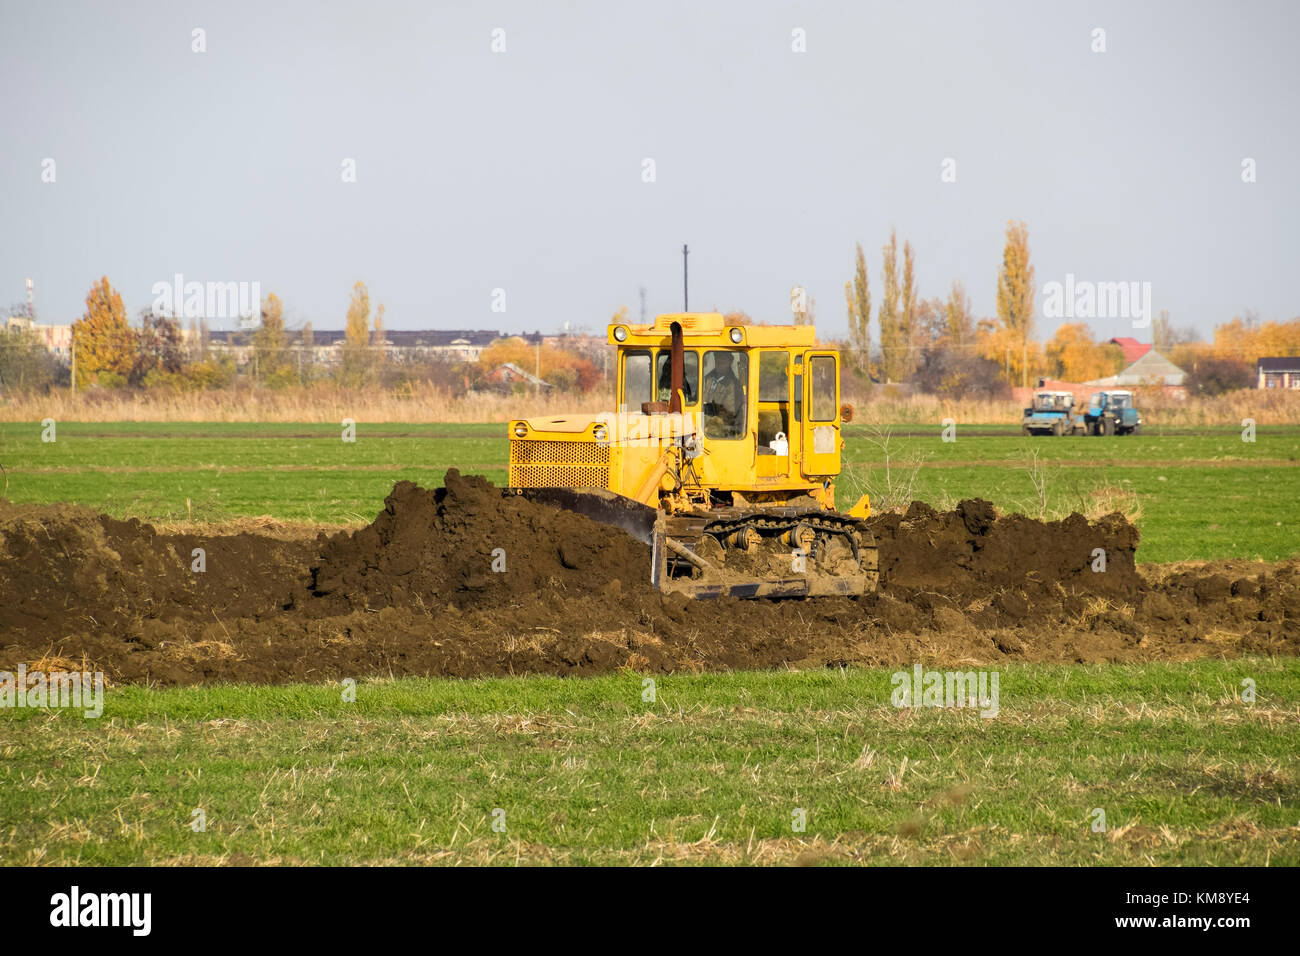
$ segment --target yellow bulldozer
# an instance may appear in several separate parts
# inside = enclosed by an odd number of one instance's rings
[[[650,581],[662,590],[699,598],[767,598],[854,595],[874,590],[878,579],[877,547],[865,520],[871,512],[866,494],[846,513],[835,509],[834,483],[841,470],[842,426],[851,410],[840,405],[840,366],[836,351],[818,348],[812,326],[729,325],[720,313],[660,314],[652,324],[612,324],[607,339],[616,350],[616,408],[610,412],[515,419],[510,422],[509,490],[620,528],[651,546]]]

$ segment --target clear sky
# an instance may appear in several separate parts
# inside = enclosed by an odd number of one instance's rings
[[[254,281],[283,298],[289,323],[341,328],[352,282],[364,279],[391,328],[599,329],[619,305],[637,315],[643,286],[650,314],[681,309],[681,243],[690,243],[691,307],[745,310],[759,320],[787,321],[790,287],[801,283],[815,296],[822,333],[842,335],[855,240],[866,247],[878,302],[881,245],[892,227],[915,244],[920,295],[943,296],[953,278],[964,281],[977,315],[992,315],[1005,221],[1027,221],[1038,288],[1051,280],[1150,281],[1154,307],[1203,332],[1251,308],[1266,320],[1300,316],[1296,278],[1300,252],[1300,3],[1293,2],[678,2],[26,2],[0,0],[0,97],[6,140],[0,155],[0,306],[21,301],[30,276],[43,322],[73,321],[93,280],[107,274],[135,317],[161,280]],[[1134,334],[1120,319],[1093,322],[1099,334]],[[941,182],[944,158],[956,160],[956,182]],[[1255,160],[1257,182],[1242,183],[1244,158]],[[492,312],[494,288],[506,289],[505,313]],[[346,158],[356,160],[356,182],[342,182]],[[1093,53],[1095,28],[1105,29],[1105,53]],[[505,52],[493,52],[493,30],[504,30]],[[203,30],[207,52],[193,52],[195,28]],[[655,182],[643,182],[644,159],[654,160]],[[55,182],[41,181],[51,158]]]

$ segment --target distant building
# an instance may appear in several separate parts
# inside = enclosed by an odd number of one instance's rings
[[[1136,362],[1153,349],[1152,345],[1141,343],[1130,337],[1116,337],[1110,339],[1108,343],[1119,346],[1123,354],[1125,362],[1131,365]]]
[[[48,352],[65,362],[70,361],[72,338],[72,325],[49,325],[38,323],[24,316],[12,316],[7,319],[6,326],[10,329],[18,328],[34,334]]]
[[[486,347],[502,336],[498,330],[402,330],[384,329],[382,344],[387,359],[400,364],[434,361],[477,362]],[[229,354],[241,363],[252,359],[252,330],[211,330],[209,334],[209,349],[219,354]],[[314,329],[312,336],[312,361],[318,364],[330,365],[339,363],[347,333],[340,329]],[[288,332],[292,347],[300,347],[300,332]]]
[[[391,357],[395,354],[407,361],[423,358],[440,358],[466,362],[477,362],[483,350],[501,337],[499,330],[420,330],[414,331],[385,329],[384,343]]]
[[[1104,388],[1124,388],[1147,385],[1181,389],[1186,381],[1186,373],[1167,359],[1147,346],[1142,346],[1144,352],[1126,368],[1115,375],[1084,383],[1088,385]],[[1119,344],[1119,340],[1111,340]]]
[[[1257,359],[1257,388],[1262,389],[1300,389],[1300,357],[1270,357]]]
[[[385,329],[382,342],[372,343],[382,347],[388,360],[399,364],[443,361],[477,363],[486,348],[503,337],[499,330],[407,330]],[[240,365],[253,360],[255,327],[239,329],[210,329],[207,333],[207,348],[214,356],[230,356]],[[7,326],[33,331],[47,350],[66,363],[71,359],[72,325],[41,325],[21,315],[6,319]],[[312,334],[311,361],[318,364],[333,365],[339,362],[347,334],[341,329],[315,329]],[[202,334],[197,328],[180,328],[183,345],[189,349],[198,349]],[[290,349],[302,349],[301,331],[286,330]],[[531,346],[543,341],[539,331],[515,337]]]

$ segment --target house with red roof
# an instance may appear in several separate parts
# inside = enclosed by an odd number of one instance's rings
[[[1121,348],[1126,364],[1131,365],[1151,350],[1153,345],[1141,343],[1130,337],[1116,337],[1110,339],[1108,343],[1117,345]]]

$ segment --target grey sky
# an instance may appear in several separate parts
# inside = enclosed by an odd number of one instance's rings
[[[917,248],[920,294],[940,297],[954,278],[964,281],[977,315],[992,315],[1005,220],[1027,221],[1038,287],[1053,279],[1150,280],[1155,307],[1204,332],[1251,307],[1267,320],[1300,314],[1295,292],[1300,246],[1300,65],[1295,54],[1300,4],[1278,3],[699,3],[35,3],[0,0],[0,97],[7,140],[0,156],[0,305],[20,301],[31,275],[44,322],[71,322],[93,280],[107,274],[134,315],[152,301],[151,286],[182,272],[188,280],[254,280],[283,299],[290,322],[341,328],[351,283],[363,278],[391,327],[600,328],[620,304],[638,313],[638,287],[645,285],[650,313],[681,309],[681,242],[691,244],[691,306],[744,309],[757,319],[787,321],[789,288],[800,282],[815,296],[821,331],[841,335],[855,240],[864,242],[878,302],[880,249],[892,225]],[[1133,334],[1127,320],[1099,320],[1099,334]],[[944,157],[957,159],[957,183],[939,181]],[[340,182],[343,158],[356,158],[357,183]],[[1257,160],[1258,182],[1241,182],[1242,158]],[[1106,29],[1107,53],[1090,52],[1093,28]],[[490,311],[494,287],[507,290],[505,315]],[[206,30],[207,53],[190,52],[194,27]],[[491,30],[504,28],[507,52],[491,53]],[[807,53],[791,52],[793,29],[806,30]],[[43,159],[56,160],[57,182],[41,183]],[[642,183],[642,159],[655,159],[657,182]]]

